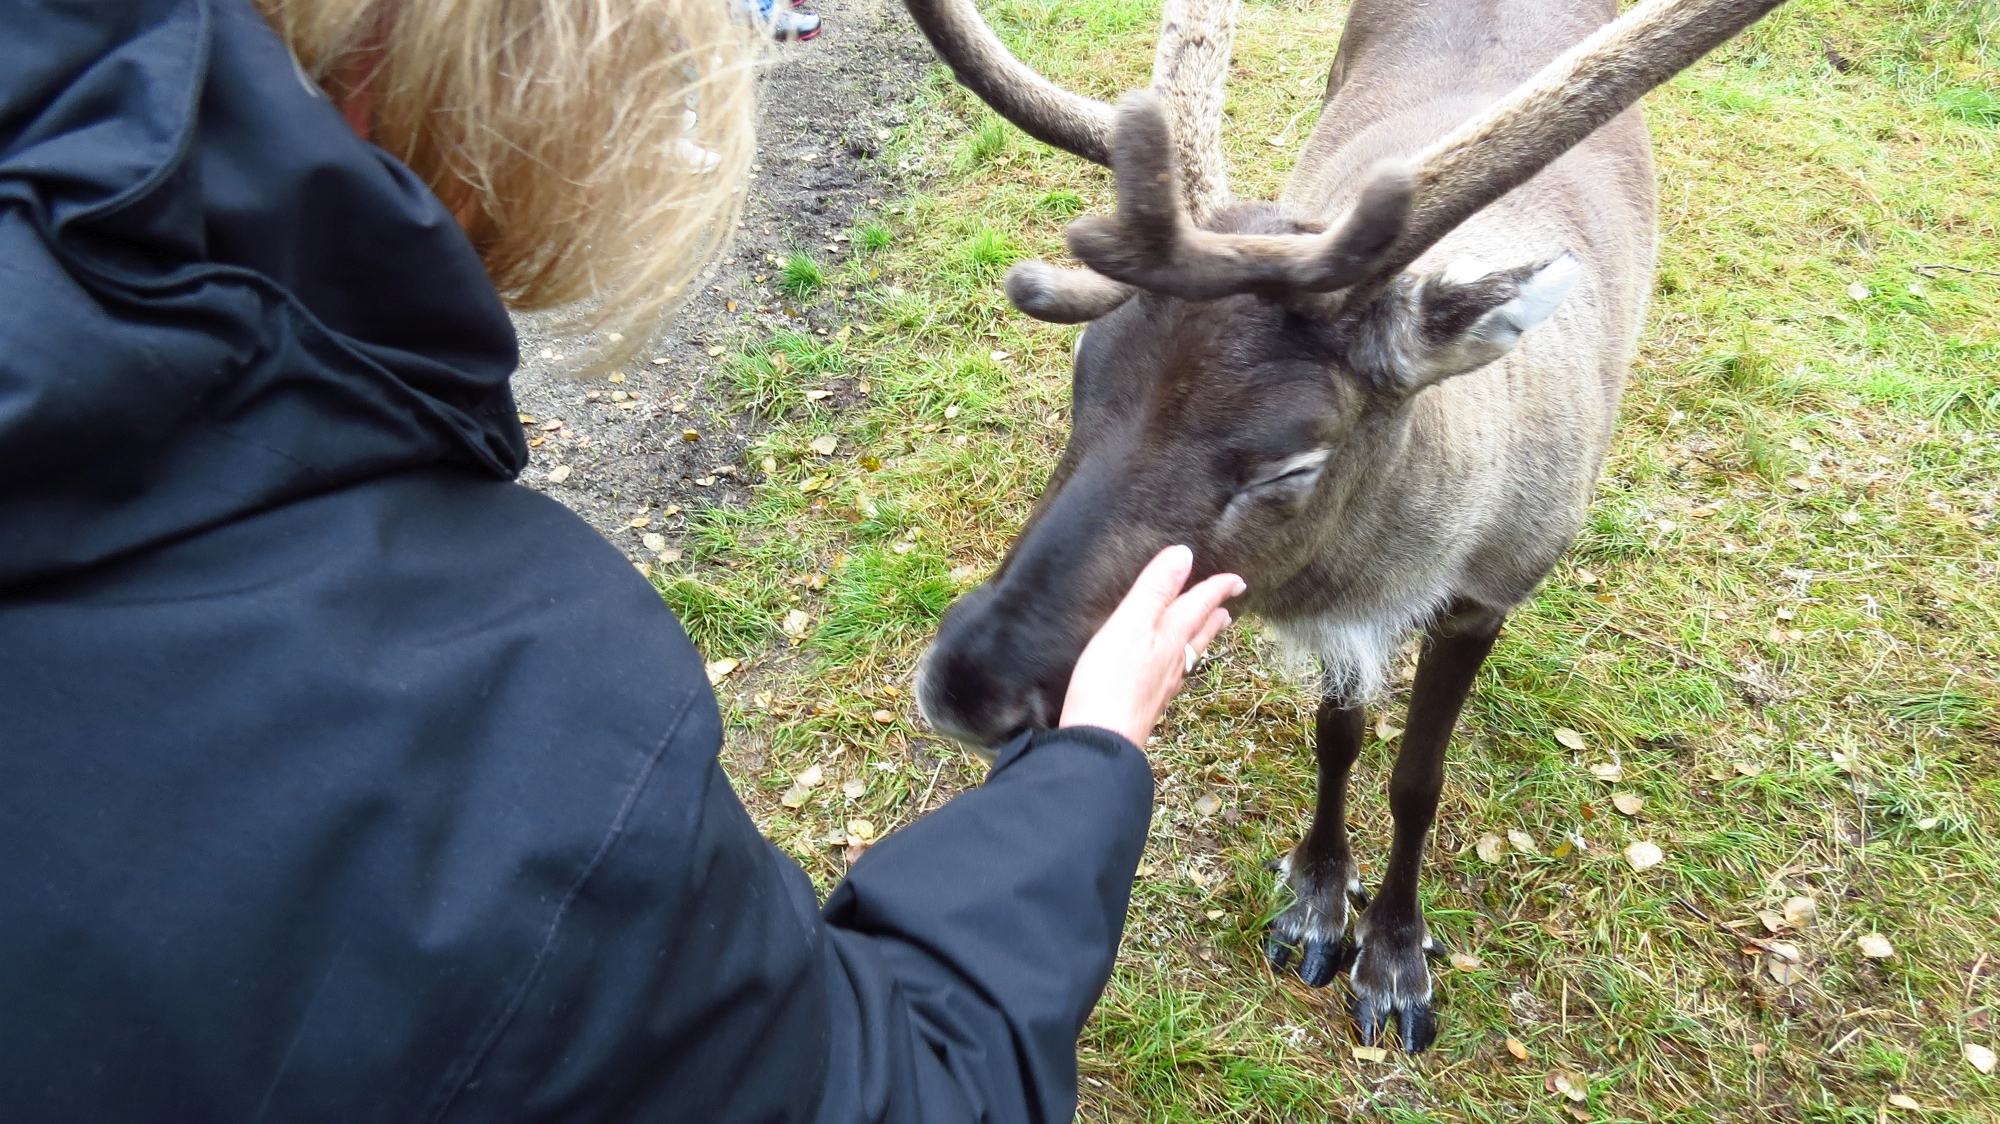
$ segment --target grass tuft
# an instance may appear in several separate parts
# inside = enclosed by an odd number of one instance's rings
[[[852,236],[852,243],[857,251],[871,253],[887,248],[893,240],[893,233],[889,227],[878,221],[869,221],[857,228]]]
[[[794,250],[779,269],[775,284],[779,290],[800,301],[809,300],[828,284],[828,273],[812,256],[801,250]]]

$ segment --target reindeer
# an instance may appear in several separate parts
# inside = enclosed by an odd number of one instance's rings
[[[1783,0],[1648,0],[1617,20],[1614,0],[1354,0],[1326,84],[1321,115],[1279,203],[1233,202],[1228,194],[1219,115],[1238,0],[1167,0],[1152,91],[1129,93],[1113,107],[1057,89],[1006,52],[968,0],[906,0],[913,16],[962,83],[1033,137],[1114,169],[1117,213],[1077,219],[1066,234],[1080,271],[1024,261],[1006,279],[1014,306],[1044,321],[1087,324],[1075,347],[1072,436],[1041,498],[996,573],[952,607],[917,673],[920,708],[935,729],[979,747],[1055,723],[1075,658],[1146,560],[1169,543],[1193,547],[1196,577],[1233,570],[1249,585],[1232,610],[1258,613],[1291,645],[1317,656],[1325,674],[1315,727],[1320,796],[1308,833],[1277,867],[1296,900],[1269,927],[1268,958],[1316,988],[1347,969],[1360,1040],[1374,1045],[1393,1015],[1406,1051],[1427,1049],[1437,1033],[1426,955],[1441,951],[1418,906],[1419,872],[1441,789],[1446,746],[1471,686],[1509,611],[1530,596],[1574,538],[1603,462],[1652,283],[1657,238],[1653,165],[1637,99],[1776,7]],[[1364,706],[1382,692],[1391,655],[1415,632],[1426,636],[1388,794],[1395,827],[1385,871],[1371,903],[1351,854],[1344,814],[1349,771],[1364,741]]]

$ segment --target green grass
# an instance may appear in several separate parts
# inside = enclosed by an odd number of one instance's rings
[[[775,284],[778,289],[797,300],[809,300],[828,284],[829,276],[825,268],[810,255],[800,250],[794,250],[779,269]]]
[[[855,249],[860,252],[871,253],[887,248],[894,239],[893,232],[890,227],[880,221],[869,221],[856,228],[851,240]]]
[[[1463,716],[1423,891],[1433,929],[1481,966],[1438,971],[1443,1036],[1431,1055],[1357,1061],[1338,985],[1316,992],[1263,966],[1261,928],[1285,903],[1261,863],[1297,841],[1313,807],[1309,691],[1285,676],[1255,629],[1235,629],[1180,700],[1152,746],[1160,801],[1117,972],[1080,1044],[1086,1121],[1568,1121],[1548,1074],[1580,1074],[1588,1120],[1872,1122],[1907,1095],[1935,1122],[2000,1119],[2000,1083],[1961,1060],[1966,1042],[2000,1047],[2000,598],[2000,156],[1993,109],[2000,5],[1949,0],[1800,0],[1647,100],[1661,183],[1661,276],[1615,442],[1583,535],[1541,593],[1513,616]],[[756,496],[748,509],[704,513],[686,558],[656,576],[708,655],[745,661],[720,687],[732,731],[724,759],[760,826],[829,886],[845,866],[828,833],[858,811],[892,828],[977,780],[983,770],[924,731],[907,694],[913,663],[949,600],[992,570],[1033,503],[1065,439],[1072,330],[1029,322],[1006,307],[999,278],[1022,255],[1063,260],[1062,225],[1114,202],[1105,172],[1007,132],[939,71],[898,143],[944,174],[889,210],[866,258],[815,280],[853,290],[867,315],[846,333],[758,340],[729,362],[739,399],[770,424],[741,467]],[[1244,5],[1227,128],[1238,194],[1274,195],[1306,134],[1338,31],[1339,5],[1251,0]],[[1058,82],[1101,98],[1148,81],[1157,4],[1002,0],[983,6],[1011,47]],[[1373,739],[1357,768],[1353,823],[1364,877],[1377,879],[1390,828],[1382,796],[1395,744]],[[1815,899],[1796,982],[1779,984],[1743,943],[1790,896]],[[778,803],[792,776],[819,763],[829,780],[798,810]],[[1486,863],[1475,844],[1513,830],[1536,844]],[[1619,853],[1642,838],[1666,852],[1661,866],[1635,873]],[[1888,960],[1860,956],[1855,938],[1877,931],[1894,944]],[[1615,759],[1625,772],[1614,787],[1586,769]],[[1585,734],[1581,754],[1554,741],[1557,726]],[[1636,817],[1613,810],[1614,792],[1644,799]],[[780,629],[790,612],[806,614],[796,645]]]

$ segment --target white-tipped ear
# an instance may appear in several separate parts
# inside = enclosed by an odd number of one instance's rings
[[[1573,255],[1566,252],[1538,270],[1522,283],[1518,294],[1481,319],[1480,325],[1511,328],[1516,336],[1548,318],[1567,296],[1582,272],[1581,264]]]
[[[1500,358],[1517,346],[1524,332],[1548,319],[1569,293],[1582,273],[1581,262],[1566,252],[1544,263],[1494,269],[1469,259],[1455,262],[1406,290],[1409,295],[1398,311],[1404,343],[1400,349],[1398,382],[1412,392],[1437,381],[1474,370]]]

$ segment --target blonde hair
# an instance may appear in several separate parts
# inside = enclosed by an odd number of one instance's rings
[[[365,110],[370,139],[409,166],[463,222],[497,289],[511,307],[524,310],[572,305],[567,329],[623,335],[603,352],[605,362],[629,357],[647,342],[698,272],[718,253],[734,230],[754,145],[751,91],[757,29],[735,0],[255,0],[309,75],[335,97]],[[720,158],[704,170],[700,148]]]

